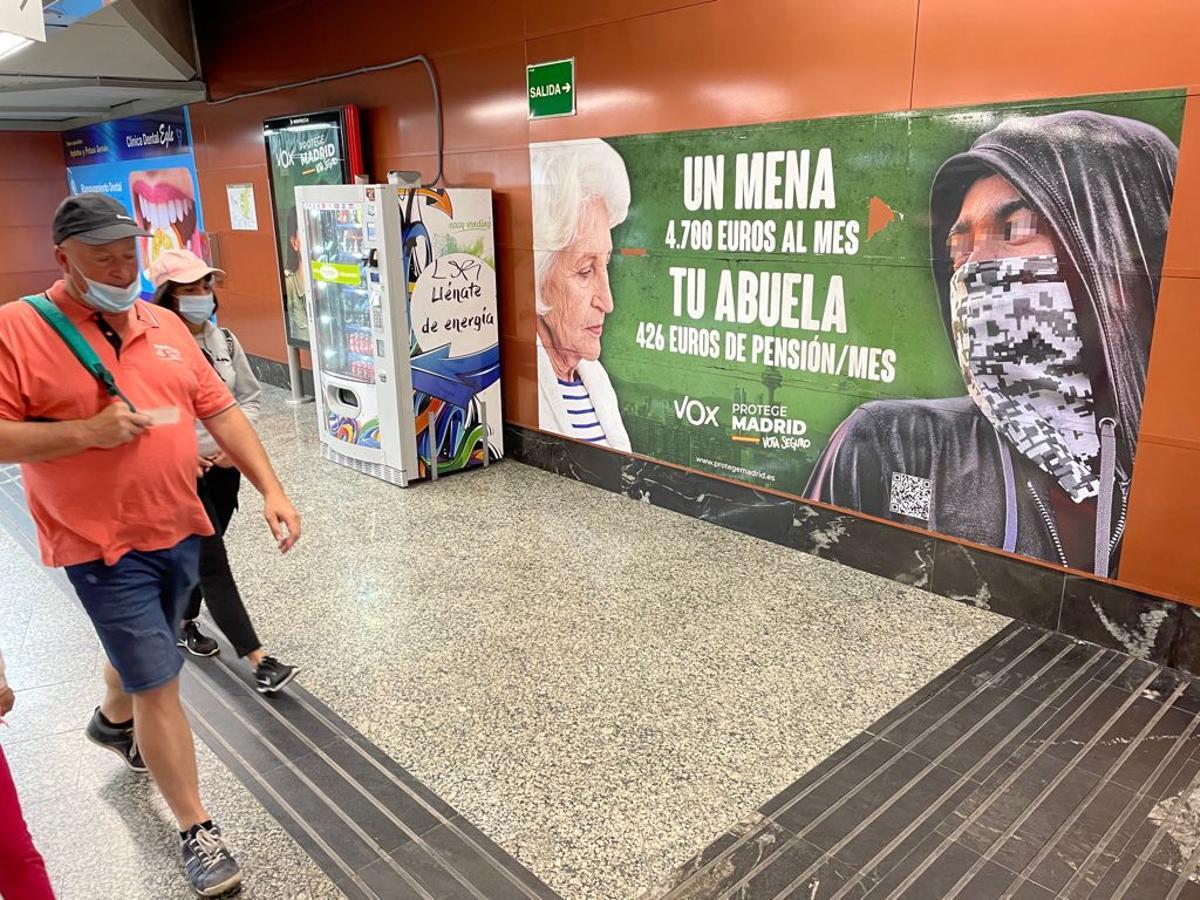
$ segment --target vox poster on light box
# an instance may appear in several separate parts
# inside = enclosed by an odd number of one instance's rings
[[[64,133],[63,144],[70,193],[103,193],[121,201],[151,237],[138,239],[143,295],[149,297],[154,288],[145,272],[153,260],[166,249],[187,249],[208,260],[210,255],[204,229],[187,110],[182,108],[106,122]]]
[[[1124,535],[1184,107],[1180,90],[536,144],[531,153],[540,428],[544,430],[1097,574],[1116,575]]]

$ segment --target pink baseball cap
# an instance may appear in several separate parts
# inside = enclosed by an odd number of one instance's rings
[[[189,284],[200,280],[211,274],[225,274],[223,270],[210,266],[202,259],[190,251],[183,249],[168,249],[159,254],[149,266],[147,273],[156,288],[168,282],[180,284]]]

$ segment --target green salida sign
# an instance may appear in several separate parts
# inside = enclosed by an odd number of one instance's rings
[[[529,104],[529,119],[535,119],[565,116],[572,116],[576,113],[574,58],[535,64],[527,66],[527,84]]]

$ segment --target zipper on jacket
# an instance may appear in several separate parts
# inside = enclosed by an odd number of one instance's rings
[[[1122,502],[1117,524],[1114,530],[1110,544],[1110,552],[1114,552],[1122,537],[1126,526],[1128,506],[1128,493],[1129,481],[1117,482],[1121,495]]]
[[[1033,486],[1031,481],[1027,481],[1026,486],[1036,505],[1053,543],[1057,554],[1062,565],[1069,566],[1057,529],[1049,512],[1042,499]],[[1122,501],[1119,517],[1110,542],[1110,552],[1114,551],[1121,540],[1127,523],[1129,481],[1122,481],[1118,483]]]
[[[1042,519],[1048,531],[1062,566],[1070,567],[1056,526],[1044,502],[1033,486],[1031,481],[1027,480],[1026,485],[1038,509]]]

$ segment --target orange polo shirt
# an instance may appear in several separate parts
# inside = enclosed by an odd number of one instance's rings
[[[178,408],[178,422],[152,426],[141,436],[117,448],[92,450],[51,461],[23,464],[22,469],[29,506],[37,527],[43,560],[47,566],[66,566],[102,559],[110,566],[131,550],[151,551],[169,548],[192,535],[211,535],[212,527],[196,492],[197,443],[194,420],[213,417],[237,404],[203,356],[183,322],[176,315],[138,300],[129,312],[104,318],[122,341],[119,353],[101,331],[96,312],[72,296],[60,280],[47,293],[78,329],[112,373],[119,388],[138,411]],[[0,307],[0,418],[12,421],[69,421],[95,416],[110,400],[99,383],[86,371],[61,338],[28,303],[12,301]]]

